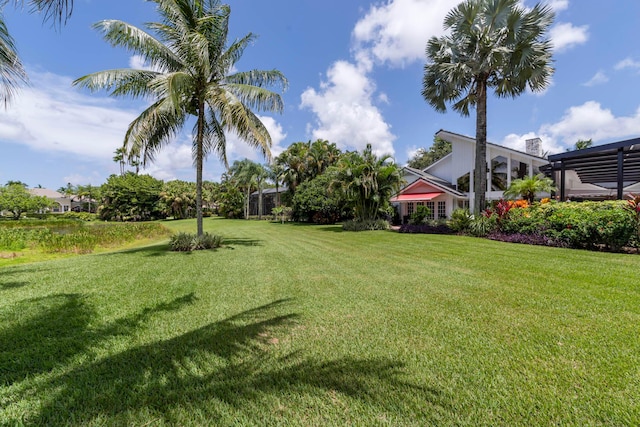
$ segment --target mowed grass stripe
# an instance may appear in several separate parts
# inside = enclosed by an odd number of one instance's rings
[[[579,425],[633,425],[640,421],[639,285],[632,272],[638,268],[638,257],[526,246],[455,236],[402,235],[390,232],[345,233],[337,226],[314,226],[206,219],[206,230],[226,237],[224,248],[187,254],[167,252],[165,243],[135,249],[0,269],[0,376],[0,421],[22,419],[34,424],[275,425],[509,425],[556,424]],[[194,221],[166,222],[175,231],[194,231]],[[22,357],[41,364],[15,362]]]

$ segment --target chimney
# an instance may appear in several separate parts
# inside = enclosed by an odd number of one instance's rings
[[[534,138],[532,139],[527,139],[526,142],[526,153],[532,155],[540,157],[542,155],[542,151],[541,146],[542,142],[540,138]]]

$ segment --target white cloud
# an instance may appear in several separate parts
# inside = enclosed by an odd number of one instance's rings
[[[227,135],[227,156],[230,164],[235,160],[240,160],[246,158],[261,163],[266,161],[262,155],[260,150],[250,146],[234,133]],[[265,116],[258,116],[268,131],[272,140],[271,152],[273,159],[286,149],[281,144],[287,136],[282,127],[273,117]]]
[[[327,72],[327,81],[321,82],[319,91],[309,87],[301,96],[301,107],[310,109],[315,113],[317,120],[315,124],[309,126],[313,139],[322,138],[335,143],[343,149],[354,149],[362,150],[367,144],[371,144],[377,154],[394,154],[392,142],[395,138],[379,110],[372,102],[372,98],[375,91],[375,85],[367,75],[367,66],[360,66],[344,61],[336,61]]]
[[[581,105],[569,108],[558,122],[541,126],[537,133],[532,132],[522,135],[510,134],[503,140],[503,144],[516,149],[524,150],[524,140],[534,137],[540,137],[543,142],[543,150],[548,150],[552,153],[560,152],[571,147],[579,140],[591,139],[596,143],[613,139],[632,137],[640,134],[640,106],[633,115],[617,117],[608,109],[602,107],[600,103],[593,101],[588,101]]]
[[[636,69],[640,69],[640,61],[633,60],[632,58],[625,58],[625,59],[617,63],[614,68],[618,70],[629,68]]]
[[[136,116],[135,112],[117,107],[112,99],[84,95],[71,88],[71,79],[46,73],[30,72],[32,86],[23,89],[10,108],[0,116],[0,139],[26,145],[37,151],[56,151],[76,154],[94,159],[111,158],[115,149],[121,145],[128,125]]]
[[[178,179],[182,179],[186,175],[191,176],[190,180],[195,181],[195,172],[193,167],[192,146],[190,142],[170,144],[163,148],[156,156],[154,162],[141,169],[141,173],[145,173],[153,176],[158,179],[166,181]]]
[[[354,26],[353,35],[356,51],[365,52],[379,63],[387,62],[393,66],[402,66],[415,61],[423,59],[426,43],[430,37],[444,35],[443,25],[444,17],[455,5],[449,0],[393,0],[377,6],[372,6],[365,16]]]
[[[556,13],[566,9],[569,7],[569,0],[551,0],[546,3],[556,12]]]
[[[560,23],[551,28],[550,32],[550,36],[556,52],[562,52],[580,44],[586,43],[589,37],[588,29],[588,25],[580,26],[575,26],[570,23]]]
[[[591,87],[594,86],[601,84],[607,83],[609,80],[608,76],[602,71],[598,71],[590,80],[584,83],[583,82],[583,86]]]
[[[72,88],[70,78],[53,74],[30,71],[31,86],[23,89],[7,111],[0,115],[0,140],[25,145],[38,152],[67,153],[88,161],[96,161],[115,172],[119,169],[112,160],[115,150],[121,146],[129,123],[138,116],[141,110],[134,111],[123,107],[115,99],[97,95],[87,95]],[[194,179],[190,135],[183,134],[158,153],[154,162],[142,171],[160,179]],[[272,137],[274,155],[284,150],[280,145],[285,137],[280,124],[270,117],[261,117]],[[81,184],[103,182],[104,178],[69,169],[63,181]],[[251,149],[241,142],[234,144],[233,136],[229,136],[230,143],[227,149],[229,158],[251,153]],[[213,156],[206,169],[219,169],[218,159]]]

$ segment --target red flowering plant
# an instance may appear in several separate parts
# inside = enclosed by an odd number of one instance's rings
[[[627,205],[624,207],[628,210],[631,211],[634,216],[634,219],[636,224],[637,236],[639,242],[640,240],[640,194],[629,194],[629,199]]]

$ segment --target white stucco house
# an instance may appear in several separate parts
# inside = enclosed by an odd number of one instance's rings
[[[66,196],[57,191],[49,189],[43,188],[33,188],[28,191],[35,196],[43,196],[47,198],[53,202],[53,205],[49,212],[56,213],[62,213],[66,212],[71,211],[72,207],[72,197]]]
[[[469,137],[440,129],[436,136],[451,143],[452,149],[451,153],[423,170],[418,170],[408,167],[403,169],[407,185],[390,201],[398,206],[401,218],[405,220],[412,214],[418,205],[424,205],[430,208],[432,219],[448,218],[456,208],[473,208],[474,195],[472,190],[474,186],[475,150],[475,138]],[[548,164],[547,159],[541,157],[541,141],[537,139],[527,141],[527,152],[523,152],[492,143],[487,143],[487,162],[488,168],[486,197],[487,201],[500,199],[513,180],[540,173],[540,168]]]

